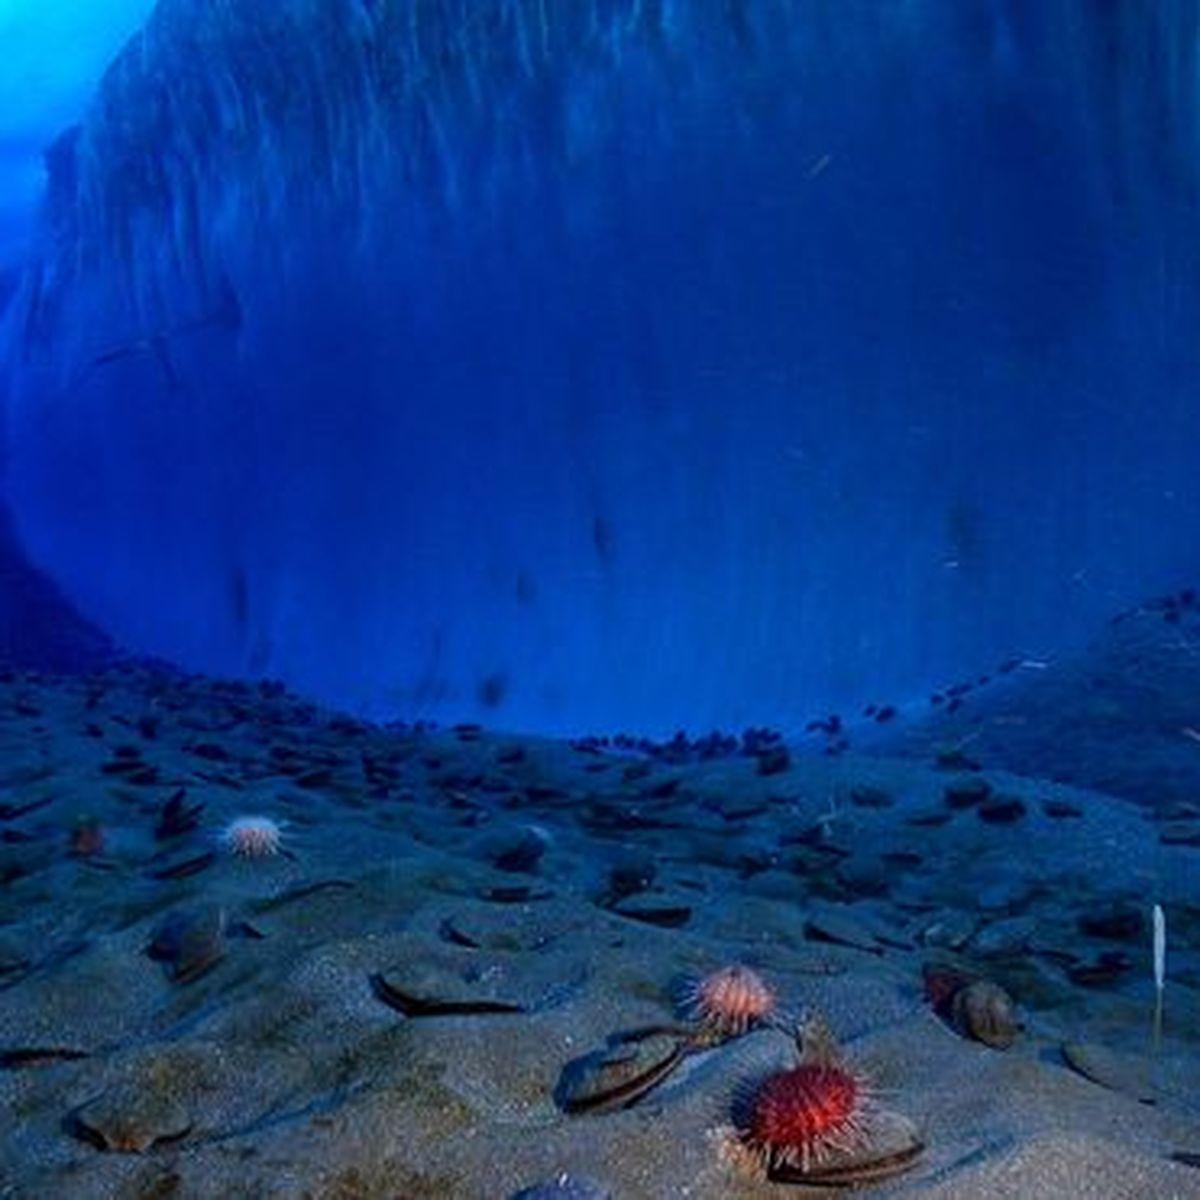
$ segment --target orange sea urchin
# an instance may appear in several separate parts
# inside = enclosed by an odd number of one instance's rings
[[[690,985],[687,1000],[691,1015],[701,1023],[707,1033],[720,1037],[738,1036],[767,1020],[776,1010],[776,996],[770,986],[752,969],[737,964],[718,969]]]

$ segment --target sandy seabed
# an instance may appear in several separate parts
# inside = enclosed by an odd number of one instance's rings
[[[836,754],[767,737],[666,746],[520,738],[477,728],[378,727],[320,710],[277,685],[220,682],[132,664],[84,677],[0,676],[0,1197],[354,1197],[622,1200],[823,1195],[830,1189],[766,1180],[741,1142],[736,1111],[764,1073],[795,1062],[792,1021],[818,1012],[884,1109],[906,1122],[905,1170],[870,1184],[871,1195],[968,1199],[1200,1197],[1200,747],[1178,715],[1180,678],[1142,674],[1135,704],[1100,695],[1078,663],[1017,676],[932,723],[909,716]],[[681,999],[688,982],[731,963],[756,970],[779,997],[775,1018],[737,1038],[700,1037]],[[1170,785],[1161,804],[1105,790],[1102,755],[1087,788],[1020,771],[1071,758],[1072,732],[1120,749],[1137,786],[1153,793],[1154,753],[1169,754]],[[1135,614],[1089,660],[1154,663],[1170,630],[1153,610]],[[946,1000],[955,989],[983,979],[1014,1001],[1004,1044]],[[251,858],[234,854],[221,832],[240,815],[265,816],[281,826],[281,853]],[[1151,906],[1166,912],[1169,958],[1161,1045],[1154,1047]],[[848,1163],[854,1179],[889,1150],[871,1134]]]

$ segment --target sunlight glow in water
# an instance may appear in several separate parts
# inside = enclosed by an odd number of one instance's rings
[[[30,228],[32,214],[44,182],[40,158],[43,147],[64,127],[79,117],[88,97],[115,52],[153,8],[153,0],[58,0],[0,0],[0,46],[4,57],[0,75],[0,263],[17,253]]]

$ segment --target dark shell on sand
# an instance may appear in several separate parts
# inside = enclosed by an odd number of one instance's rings
[[[372,991],[379,1000],[408,1018],[458,1016],[480,1016],[523,1013],[527,1008],[515,998],[505,995],[483,979],[465,980],[461,975],[433,964],[415,964],[374,974],[369,978]]]
[[[570,1064],[564,1071],[557,1093],[558,1104],[568,1113],[607,1112],[632,1106],[673,1072],[688,1050],[690,1042],[682,1031],[671,1028],[653,1027],[613,1035],[608,1046]]]
[[[217,964],[225,955],[225,913],[218,905],[209,905],[192,910],[179,910],[169,913],[156,929],[146,950],[148,957],[165,964],[170,978],[175,983],[188,983],[198,978]]]
[[[663,928],[679,928],[684,926],[690,921],[693,911],[692,907],[686,904],[656,903],[644,899],[630,900],[620,900],[612,906],[610,911],[624,918]]]
[[[956,992],[951,1003],[951,1015],[955,1028],[967,1037],[997,1049],[1005,1049],[1012,1045],[1018,1037],[1021,1027],[1013,1000],[1005,990],[998,985],[985,980],[978,980],[963,987]]]
[[[925,1148],[915,1124],[900,1114],[884,1108],[871,1113],[860,1147],[844,1151],[833,1151],[818,1164],[811,1164],[807,1170],[782,1163],[773,1164],[766,1175],[771,1182],[809,1187],[852,1188],[889,1179],[910,1169],[918,1163]]]
[[[166,859],[151,868],[150,877],[157,880],[171,880],[190,877],[205,870],[216,861],[216,853],[212,849]]]
[[[87,1058],[89,1053],[74,1048],[58,1046],[29,1046],[0,1050],[0,1069],[15,1070],[50,1065]]]

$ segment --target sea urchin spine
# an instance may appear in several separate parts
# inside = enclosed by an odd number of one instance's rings
[[[222,831],[221,842],[228,851],[237,857],[256,858],[272,856],[280,852],[282,841],[282,831],[280,825],[269,818],[261,816],[243,816],[235,819]]]
[[[854,1153],[866,1143],[864,1120],[868,1091],[863,1079],[845,1067],[825,1062],[803,1062],[796,1067],[770,1075],[748,1096],[742,1140],[757,1154],[768,1174],[780,1168],[804,1173],[826,1161],[835,1152]]]
[[[692,1016],[712,1035],[723,1038],[739,1036],[769,1019],[777,1009],[775,993],[759,974],[747,967],[732,965],[714,971],[693,984],[689,990],[688,1007]]]

